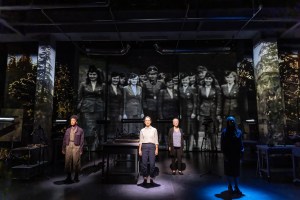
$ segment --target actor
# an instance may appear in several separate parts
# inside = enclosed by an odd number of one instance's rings
[[[64,136],[62,148],[62,153],[65,154],[65,170],[67,173],[67,177],[65,180],[67,183],[72,181],[71,177],[71,173],[75,171],[74,182],[79,182],[79,174],[81,166],[81,156],[83,151],[84,139],[84,134],[83,129],[80,128],[77,124],[78,116],[74,115],[70,117],[70,121],[71,127],[66,130],[66,132]]]
[[[176,165],[175,161],[177,158],[177,165],[178,173],[181,175],[183,175],[182,170],[182,158],[184,143],[184,134],[181,128],[179,128],[179,120],[176,118],[174,118],[173,121],[173,126],[169,131],[168,137],[169,145],[168,143],[170,154],[172,157],[172,164],[171,166],[172,170],[172,174],[175,175],[176,173]]]
[[[151,126],[151,118],[147,115],[144,120],[145,127],[140,131],[139,151],[139,155],[142,156],[141,171],[144,178],[143,185],[146,185],[147,183],[148,176],[150,175],[150,184],[152,185],[154,184],[153,180],[155,177],[154,173],[155,167],[155,158],[158,154],[158,136],[157,129]],[[150,173],[148,173],[148,169],[147,168],[148,164],[148,160],[149,160],[150,166]]]
[[[230,193],[234,192],[233,193],[241,195],[242,193],[239,188],[238,185],[238,178],[240,175],[240,160],[244,151],[244,149],[242,139],[242,134],[241,130],[237,128],[236,122],[234,117],[233,116],[229,116],[228,118],[227,116],[227,127],[222,130],[221,139],[221,149],[223,153],[224,159],[224,172],[227,177],[228,185],[228,190]],[[232,188],[232,179],[233,180],[235,185],[234,187],[234,191]]]

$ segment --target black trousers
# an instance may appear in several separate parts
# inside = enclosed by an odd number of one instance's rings
[[[176,170],[176,167],[175,163],[177,158],[177,165],[178,165],[177,167],[180,172],[182,168],[181,169],[182,161],[182,151],[180,147],[174,147],[174,153],[172,157],[172,170]]]
[[[142,146],[142,157],[141,170],[143,177],[147,177],[150,175],[151,178],[153,178],[155,177],[154,173],[155,167],[155,144],[149,143],[143,143]],[[149,159],[150,167],[150,171],[148,171],[148,161]]]

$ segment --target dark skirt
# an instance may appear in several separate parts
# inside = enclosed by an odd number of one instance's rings
[[[224,160],[224,174],[227,176],[237,177],[240,176],[240,159],[227,159],[229,160]]]

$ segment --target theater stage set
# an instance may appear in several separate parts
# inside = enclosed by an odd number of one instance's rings
[[[0,4],[0,200],[40,199],[44,200],[143,199],[183,200],[188,199],[296,199],[300,194],[300,111],[299,107],[300,75],[300,3],[296,0],[212,0],[208,1],[190,0],[143,0],[64,0],[58,1],[36,0],[11,1],[3,0]],[[224,159],[220,147],[220,134],[228,115],[234,115],[242,132],[245,150],[241,162],[240,188],[242,195],[228,193],[223,164]],[[70,123],[70,117],[77,114],[79,126],[83,128],[85,135],[79,182],[65,182],[64,157],[61,152],[63,136]],[[159,135],[159,153],[157,157],[154,184],[142,185],[143,179],[140,173],[140,157],[138,153],[139,132],[143,125],[144,115],[150,115]],[[183,175],[173,175],[170,168],[171,160],[167,147],[167,134],[174,117],[178,117],[185,136],[183,159],[184,166]],[[212,86],[206,82],[209,74],[211,78]],[[92,75],[97,77],[96,84],[91,80]]]

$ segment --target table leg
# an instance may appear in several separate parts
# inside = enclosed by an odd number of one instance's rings
[[[267,150],[266,154],[266,158],[267,164],[266,162],[267,166],[267,176],[269,180],[270,177],[270,163],[268,162],[270,162],[269,158],[269,154]]]
[[[109,153],[107,153],[107,160],[106,173],[106,180],[108,180],[109,168]]]

